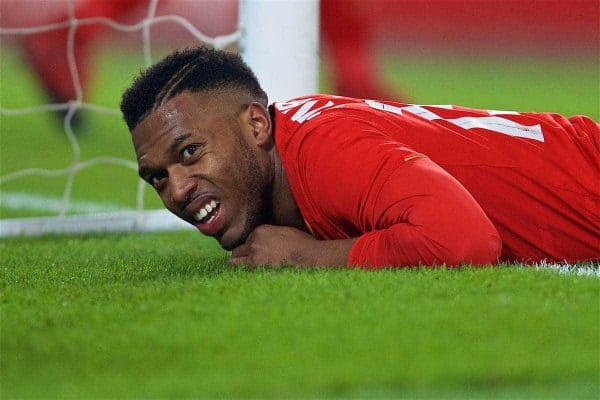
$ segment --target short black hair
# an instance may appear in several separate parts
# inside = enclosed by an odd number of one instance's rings
[[[132,85],[123,94],[120,107],[126,123],[131,131],[136,127],[138,123],[152,111],[169,99],[186,90],[194,92],[213,89],[234,88],[245,90],[255,100],[266,106],[268,102],[268,97],[260,85],[254,73],[237,54],[205,47],[193,47],[174,52],[146,70],[141,72]]]

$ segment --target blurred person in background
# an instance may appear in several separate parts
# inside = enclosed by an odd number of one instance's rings
[[[135,24],[147,16],[150,0],[64,0],[50,1],[28,0],[2,0],[0,4],[0,25],[9,28],[24,28],[65,22],[69,22],[69,6],[73,6],[73,14],[77,19],[92,18],[105,18],[121,24]],[[53,29],[33,34],[21,35],[17,37],[24,56],[32,70],[43,86],[50,100],[57,103],[65,103],[78,97],[74,86],[67,53],[69,29],[68,25],[58,29]],[[74,53],[77,76],[82,88],[85,92],[93,78],[94,61],[93,56],[104,36],[112,30],[104,23],[78,24],[74,37]],[[232,1],[215,1],[201,1],[203,8],[192,14],[195,20],[208,35],[228,34],[236,29],[237,3]],[[158,2],[159,7],[156,15],[179,14],[188,17],[186,6],[195,6],[193,1],[162,0]],[[141,44],[141,30],[136,44]]]
[[[330,64],[333,70],[332,79],[336,93],[361,97],[383,98],[392,96],[392,92],[381,80],[376,58],[371,56],[369,47],[371,32],[368,25],[372,23],[371,18],[362,18],[364,10],[360,2],[350,5],[355,8],[342,7],[338,2],[325,0],[321,4],[323,39],[330,42],[325,45],[331,55]],[[52,102],[63,103],[76,98],[75,88],[72,82],[67,53],[68,27],[20,37],[20,42],[25,57]],[[189,19],[197,28],[211,36],[230,33],[237,29],[238,0],[205,0],[201,1],[161,0],[158,4],[157,15],[176,14]],[[5,0],[0,3],[2,9],[0,23],[3,27],[28,27],[69,21],[69,1]],[[108,18],[120,23],[136,23],[147,15],[149,0],[74,0],[74,14],[78,19],[96,17]],[[74,48],[78,77],[82,87],[86,89],[93,74],[93,47],[111,28],[99,23],[78,26],[75,37]]]

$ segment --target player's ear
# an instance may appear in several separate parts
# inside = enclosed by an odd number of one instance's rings
[[[258,146],[268,150],[274,145],[271,118],[267,108],[263,104],[256,102],[252,102],[249,106],[247,111],[248,113],[248,122],[252,131],[252,136]]]

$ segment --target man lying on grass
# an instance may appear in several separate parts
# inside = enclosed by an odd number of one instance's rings
[[[141,74],[123,96],[121,110],[131,131],[141,177],[154,187],[168,209],[232,251],[231,262],[249,265],[378,266],[489,264],[500,262],[579,261],[600,259],[600,126],[587,117],[474,109],[452,106],[423,106],[322,95],[312,95],[270,105],[254,74],[237,55],[203,48],[196,48],[174,53]]]

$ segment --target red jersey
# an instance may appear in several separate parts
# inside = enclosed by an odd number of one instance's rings
[[[561,261],[571,262],[600,259],[600,129],[598,124],[583,116],[565,118],[556,114],[482,110],[453,106],[425,106],[320,95],[314,95],[274,104],[275,143],[293,194],[308,230],[318,239],[358,238],[350,252],[347,264],[368,266],[475,263]]]

